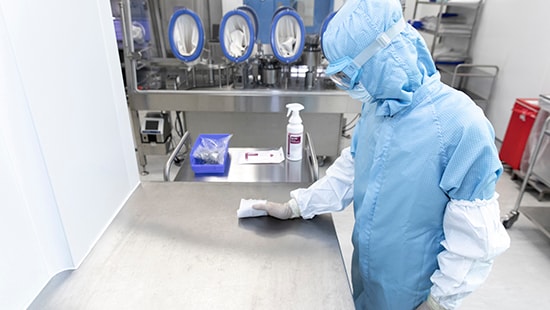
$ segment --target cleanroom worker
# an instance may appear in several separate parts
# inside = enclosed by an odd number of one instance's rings
[[[290,193],[291,199],[285,203],[270,202],[252,206],[280,219],[301,218],[312,219],[315,215],[342,210],[353,202],[355,222],[352,238],[353,245],[352,272],[353,295],[356,308],[373,310],[456,309],[465,297],[481,285],[487,278],[495,258],[509,247],[510,239],[500,221],[500,214],[495,184],[503,171],[494,142],[494,130],[480,108],[465,94],[443,84],[425,43],[417,31],[404,22],[400,2],[396,0],[348,0],[330,21],[321,39],[324,54],[329,63],[325,73],[351,96],[362,101],[362,111],[349,148],[344,149],[323,177],[306,189],[296,189]]]

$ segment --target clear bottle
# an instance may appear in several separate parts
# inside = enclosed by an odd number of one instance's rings
[[[302,159],[303,149],[303,131],[304,127],[299,112],[304,109],[303,105],[299,103],[290,103],[285,106],[288,110],[287,117],[290,116],[287,127],[286,144],[286,156],[288,160],[293,161],[298,161]]]

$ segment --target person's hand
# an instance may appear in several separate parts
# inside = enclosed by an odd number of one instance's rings
[[[431,295],[426,299],[428,300],[425,301],[416,308],[415,310],[446,310],[445,308],[440,305],[435,301]]]
[[[251,207],[257,210],[263,210],[267,212],[271,216],[283,220],[299,217],[300,215],[300,211],[295,200],[291,199],[290,201],[282,204],[268,201],[264,204],[256,204]]]

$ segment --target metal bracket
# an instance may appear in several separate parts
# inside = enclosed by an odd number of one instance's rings
[[[132,60],[138,61],[139,60],[143,59],[143,54],[142,56],[141,52],[130,52],[126,54],[126,57]]]
[[[164,171],[163,175],[164,181],[170,181],[170,170],[171,166],[175,159],[177,155],[180,151],[183,146],[189,138],[190,135],[188,131],[186,131],[181,139],[178,144],[170,155],[166,163],[165,164]]]

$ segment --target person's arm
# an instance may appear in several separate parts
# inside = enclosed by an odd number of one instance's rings
[[[301,216],[305,219],[313,218],[316,215],[344,210],[352,201],[353,197],[354,162],[349,147],[341,151],[341,154],[327,170],[325,176],[306,189],[296,189],[290,193],[291,197],[296,201],[299,207]]]
[[[500,220],[500,213],[498,201],[498,195],[495,191],[496,183],[502,172],[502,168],[494,142],[494,134],[490,125],[482,126],[476,125],[475,120],[471,121],[458,136],[450,137],[449,141],[458,141],[446,149],[448,161],[440,182],[440,186],[450,198],[445,210],[443,222],[444,239],[441,243],[445,249],[437,256],[439,269],[435,271],[431,278],[433,285],[431,289],[431,298],[445,309],[455,309],[465,297],[478,288],[487,278],[492,267],[494,258],[503,252],[509,247],[510,239]]]
[[[271,216],[281,219],[287,219],[301,216],[305,219],[310,219],[319,214],[327,213],[342,210],[350,204],[353,198],[354,162],[349,147],[342,150],[341,154],[327,170],[326,175],[307,188],[296,189],[290,193],[291,199],[285,203],[266,202],[265,204],[254,205],[253,208],[260,210],[265,210]]]
[[[436,302],[445,309],[455,309],[464,298],[476,289],[486,280],[492,267],[494,258],[506,250],[509,246],[510,241],[509,237],[500,221],[500,212],[497,199],[499,194],[495,194],[491,199],[470,201],[464,200],[451,200],[448,204],[445,212],[443,224],[445,239],[442,243],[445,250],[438,255],[439,270],[435,272],[431,278],[433,284],[431,295]]]

